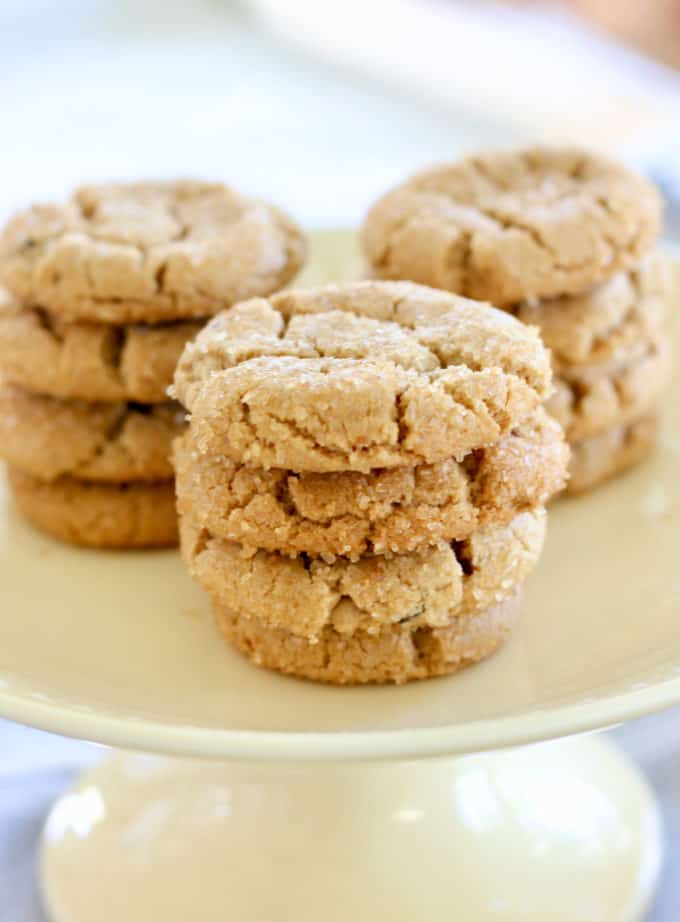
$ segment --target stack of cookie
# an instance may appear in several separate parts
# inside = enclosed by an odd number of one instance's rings
[[[0,280],[9,293],[0,297],[0,454],[9,464],[9,482],[19,509],[36,525],[66,541],[97,547],[151,547],[177,543],[171,444],[184,428],[184,412],[167,394],[179,355],[210,315],[244,297],[272,292],[294,275],[302,262],[304,246],[300,231],[276,208],[242,198],[221,184],[179,182],[81,187],[65,205],[35,206],[11,219],[0,238]]]
[[[521,587],[540,555],[545,529],[544,503],[564,485],[568,453],[561,428],[540,406],[551,390],[550,359],[535,330],[486,305],[409,283],[367,282],[287,293],[244,302],[215,317],[184,352],[175,377],[176,394],[191,413],[189,429],[176,445],[175,458],[182,551],[192,573],[213,599],[218,624],[228,639],[258,664],[287,673],[336,684],[400,682],[452,672],[493,653],[517,619]]]
[[[371,210],[363,227],[363,247],[374,278],[407,279],[488,301],[537,326],[552,351],[556,391],[547,404],[550,413],[562,423],[573,449],[568,490],[574,493],[591,487],[641,459],[653,444],[659,400],[670,373],[670,347],[662,325],[667,285],[661,263],[648,254],[660,231],[662,207],[657,191],[647,181],[603,157],[577,150],[536,149],[480,155],[420,173],[386,195]]]

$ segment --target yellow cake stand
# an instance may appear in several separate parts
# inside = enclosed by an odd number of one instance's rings
[[[546,554],[528,586],[524,619],[498,656],[457,676],[394,688],[331,689],[256,669],[223,643],[212,624],[207,600],[190,580],[176,553],[97,553],[61,546],[22,523],[3,498],[0,516],[0,714],[21,722],[126,749],[90,772],[56,804],[45,827],[41,865],[44,896],[52,922],[416,922],[633,922],[642,918],[654,891],[661,855],[659,815],[647,783],[610,741],[585,733],[680,702],[680,379],[668,399],[660,445],[650,461],[591,495],[553,505]],[[314,279],[356,273],[354,242],[346,233],[315,236]]]

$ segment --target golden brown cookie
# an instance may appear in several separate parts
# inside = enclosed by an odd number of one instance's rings
[[[436,464],[375,470],[369,473],[298,474],[278,469],[267,470],[244,467],[221,456],[200,455],[190,431],[175,443],[174,461],[177,478],[178,509],[208,529],[214,536],[252,547],[294,556],[304,553],[330,560],[340,555],[354,560],[363,554],[407,553],[446,540],[464,540],[477,528],[492,524],[506,524],[520,512],[542,505],[564,486],[569,450],[560,426],[541,409],[493,447],[468,454],[461,463],[451,459]]]
[[[571,494],[577,494],[590,489],[628,469],[643,460],[653,448],[657,429],[657,418],[654,412],[629,424],[613,428],[591,437],[575,443],[572,447],[572,459],[570,465],[570,478],[565,492]]]
[[[84,186],[65,204],[36,205],[10,219],[0,238],[0,281],[24,302],[39,305],[69,321],[87,320],[118,324],[149,323],[209,316],[241,299],[276,291],[296,274],[304,259],[305,247],[302,231],[277,207],[241,196],[223,184],[186,181]]]
[[[646,259],[642,266],[627,273],[620,273],[582,294],[539,301],[525,302],[512,311],[521,321],[538,327],[545,345],[552,350],[553,370],[556,375],[575,366],[629,364],[636,354],[641,355],[647,350],[650,338],[659,334],[665,317],[670,288],[669,267],[659,256]]]
[[[257,467],[324,472],[422,464],[462,457],[470,451],[490,445],[532,413],[551,390],[550,359],[535,330],[498,310],[445,293],[406,283],[361,282],[290,293],[245,302],[215,318],[186,349],[175,376],[176,395],[192,413],[192,427],[199,450]]]
[[[1,385],[0,390],[0,455],[8,464],[43,480],[51,481],[66,475],[87,481],[121,482],[136,480],[154,481],[172,479],[173,470],[170,458],[173,439],[184,431],[184,413],[177,404],[158,404],[151,406],[121,403],[88,403],[81,401],[65,401],[33,394],[11,385]]]
[[[454,164],[438,166],[419,173],[381,198],[368,213],[363,229],[363,248],[375,277],[408,279],[490,302],[498,306],[508,306],[529,298],[548,298],[582,291],[619,271],[633,268],[655,240],[661,228],[662,206],[659,194],[649,182],[602,156],[577,149],[538,147],[470,156]]]
[[[555,381],[556,392],[546,403],[546,408],[564,427],[568,441],[574,443],[613,428],[624,426],[644,415],[656,406],[669,381],[671,370],[671,344],[664,334],[656,334],[632,346],[632,359],[621,363],[582,366],[564,367]]]
[[[522,595],[517,593],[503,602],[469,617],[454,618],[441,628],[420,627],[414,631],[398,624],[387,627],[376,633],[361,631],[347,635],[328,625],[314,642],[280,629],[272,628],[218,604],[214,608],[218,626],[227,639],[257,665],[291,675],[336,685],[403,683],[453,673],[488,657],[502,645],[519,619]]]
[[[180,548],[193,576],[215,600],[237,614],[256,619],[268,627],[279,628],[308,639],[319,637],[326,626],[347,634],[361,630],[371,634],[393,624],[409,624],[412,631],[421,626],[444,627],[452,618],[474,615],[510,597],[533,568],[541,552],[545,533],[545,511],[541,509],[520,514],[506,526],[488,526],[473,533],[465,542],[441,543],[416,553],[392,556],[366,556],[354,562],[338,557],[332,564],[302,556],[293,559],[264,551],[247,554],[241,546],[212,536],[186,516],[180,518]]]
[[[167,391],[183,348],[200,330],[202,324],[193,322],[147,325],[114,326],[109,324],[65,322],[41,309],[23,307],[0,292],[0,373],[6,380],[34,392],[62,398],[72,398],[93,401],[132,401],[149,404],[168,402]]]
[[[10,488],[19,511],[38,528],[66,542],[97,548],[143,548],[171,546],[177,544],[177,525],[173,482],[113,484],[94,483],[65,477],[52,482],[46,482],[9,467],[8,474]]]

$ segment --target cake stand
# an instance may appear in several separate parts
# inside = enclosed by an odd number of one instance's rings
[[[585,498],[554,503],[545,555],[528,586],[524,619],[507,646],[490,660],[459,675],[401,687],[335,689],[279,676],[252,666],[220,641],[205,598],[188,577],[175,552],[115,554],[79,550],[59,545],[22,522],[3,498],[0,529],[0,714],[17,721],[126,749],[92,770],[56,804],[45,827],[41,865],[44,896],[52,922],[279,922],[415,922],[633,922],[642,918],[653,894],[661,857],[659,816],[651,794],[641,775],[611,743],[588,732],[680,702],[680,380],[669,397],[659,450],[636,470]],[[328,234],[315,239],[317,279],[349,272],[352,239]]]

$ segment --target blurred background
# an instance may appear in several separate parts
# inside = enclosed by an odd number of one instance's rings
[[[0,213],[32,199],[59,195],[83,179],[191,174],[225,178],[250,191],[277,199],[308,225],[356,222],[371,199],[411,169],[471,147],[526,139],[575,140],[618,152],[672,185],[680,171],[680,71],[680,5],[676,0],[589,0],[490,2],[482,0],[250,0],[144,0],[0,0],[0,129],[5,182],[0,184]]]
[[[667,236],[680,238],[680,0],[523,0],[496,2],[481,0],[193,0],[0,0],[0,219],[30,201],[60,197],[81,181],[100,179],[189,176],[226,180],[244,191],[276,200],[309,227],[358,223],[371,200],[410,171],[469,149],[529,140],[570,141],[611,151],[654,177],[668,197]],[[0,922],[43,922],[34,881],[35,840],[47,806],[83,764],[100,757],[99,749],[0,722]],[[670,859],[652,922],[678,922],[680,901],[680,804],[678,717],[672,712],[618,730],[619,739],[643,765],[663,799]]]

